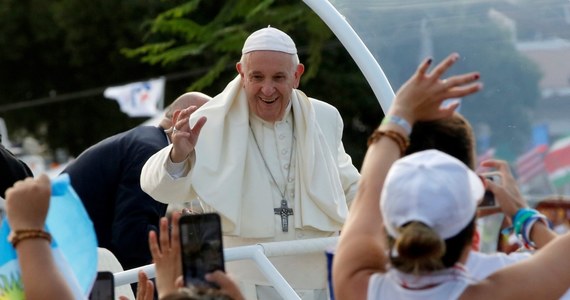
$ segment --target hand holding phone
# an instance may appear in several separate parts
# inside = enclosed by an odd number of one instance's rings
[[[483,197],[482,201],[478,204],[478,209],[491,209],[498,208],[499,206],[495,198],[494,194],[490,190],[486,190]],[[481,174],[485,179],[492,181],[497,184],[500,185],[502,180],[500,173],[496,172],[490,172]]]
[[[205,274],[218,270],[225,271],[222,240],[221,223],[219,215],[215,213],[184,215],[180,220],[180,241],[182,253],[182,263],[184,283],[186,287],[192,287],[202,289],[220,288],[216,285],[205,280]]]

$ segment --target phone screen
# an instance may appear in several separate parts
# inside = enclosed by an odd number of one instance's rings
[[[483,200],[479,203],[479,208],[483,208],[496,207],[496,203],[494,195],[491,191],[486,190],[484,194]]]
[[[184,282],[186,286],[191,286],[199,288],[218,288],[217,286],[205,280],[205,274],[218,270],[225,271],[224,264],[222,238],[220,218],[218,214],[212,213],[207,214],[185,215],[180,220],[180,238],[182,254],[182,259]]]
[[[480,202],[478,206],[480,209],[493,208],[498,207],[494,194],[490,190],[486,190],[483,197],[482,201]],[[484,173],[483,176],[487,179],[496,183],[499,184],[501,183],[501,179],[500,174],[499,174],[495,172],[491,172],[489,173]]]
[[[114,278],[112,273],[107,271],[101,271],[97,273],[97,277],[89,297],[90,300],[114,300]]]

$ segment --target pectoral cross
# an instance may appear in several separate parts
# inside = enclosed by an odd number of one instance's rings
[[[278,208],[274,208],[274,213],[281,216],[282,231],[284,232],[288,232],[288,217],[292,215],[293,215],[293,210],[292,208],[288,208],[286,199],[282,199],[281,202],[281,206]]]

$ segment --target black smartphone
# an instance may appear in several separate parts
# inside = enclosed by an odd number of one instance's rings
[[[481,209],[486,209],[495,208],[499,206],[497,203],[493,193],[489,190],[486,190],[483,197],[482,201],[479,203],[478,208]],[[495,183],[500,184],[501,182],[501,176],[500,174],[495,172],[490,172],[492,173],[486,173],[482,174],[485,178]]]
[[[182,255],[182,261],[184,284],[188,287],[192,286],[199,289],[220,288],[216,285],[205,280],[205,274],[218,270],[225,271],[224,262],[221,225],[220,216],[215,213],[208,213],[204,214],[195,214],[182,216],[179,223],[180,229],[180,239]]]
[[[96,280],[89,296],[89,300],[115,300],[114,290],[115,292],[114,281],[114,277],[112,272],[106,271],[99,271],[97,274]]]

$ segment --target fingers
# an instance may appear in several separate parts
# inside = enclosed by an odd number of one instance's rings
[[[221,284],[228,281],[228,280],[223,272],[219,270],[213,272],[205,275],[205,279],[210,282],[216,283],[222,287],[223,287],[223,284]]]
[[[179,233],[179,222],[181,215],[179,212],[175,212],[172,214],[171,235],[171,239],[170,248],[174,251],[179,253],[180,252]]]
[[[474,82],[480,79],[480,74],[477,72],[473,72],[471,73],[455,76],[450,77],[442,81],[444,88],[447,92],[444,96],[444,98],[458,98],[466,96],[474,93],[482,89],[483,86],[482,83],[476,83]]]
[[[156,232],[154,231],[150,231],[149,234],[149,248],[154,262],[155,262],[160,259],[161,255],[160,249],[158,245],[157,236]]]
[[[180,288],[184,287],[184,283],[182,275],[181,275],[177,277],[175,281],[175,286],[176,288]]]
[[[147,280],[145,285],[146,287],[145,289],[146,291],[144,295],[144,298],[138,299],[136,300],[153,300],[154,298],[154,284],[151,280]]]
[[[173,121],[173,123],[175,127],[178,131],[188,131],[190,130],[189,121],[190,116],[200,107],[196,106],[191,106],[187,108],[182,110],[178,113],[175,113],[173,116],[177,117]]]
[[[139,300],[152,300],[154,297],[154,285],[152,281],[150,281],[144,271],[140,270],[138,274],[138,279],[137,292],[136,299]]]
[[[459,101],[455,101],[447,106],[448,107],[440,108],[437,118],[446,118],[451,116],[456,110],[459,107],[460,103]]]
[[[460,86],[463,85],[468,84],[480,79],[480,74],[477,72],[472,72],[470,73],[453,76],[450,77],[444,80],[446,85],[450,87]]]
[[[473,83],[468,85],[459,87],[455,87],[450,89],[442,96],[447,99],[452,98],[459,98],[473,94],[479,91],[483,88],[483,84],[481,83]]]
[[[44,173],[37,178],[37,180],[38,182],[43,185],[50,185],[50,178]],[[29,177],[27,178],[31,179],[33,178]]]
[[[521,202],[513,198],[514,195],[510,194],[506,189],[492,181],[486,179],[487,190],[491,191],[495,195],[495,199],[498,203],[501,209],[507,216],[511,217],[515,214],[518,209],[522,207]]]
[[[459,56],[457,53],[452,53],[434,68],[435,69],[431,72],[430,76],[435,79],[438,79],[458,60]]]
[[[417,71],[418,75],[425,75],[425,74],[427,71],[433,60],[432,58],[426,58],[418,67]]]
[[[212,273],[206,274],[205,278],[207,281],[215,283],[219,285],[222,292],[227,295],[232,299],[244,299],[240,292],[238,287],[234,281],[225,273],[219,270]]]
[[[192,130],[196,136],[199,136],[201,130],[205,123],[206,123],[207,119],[205,116],[203,117],[201,117],[196,123],[192,129]]]
[[[170,241],[168,225],[168,221],[166,217],[164,217],[160,219],[160,233],[159,237],[160,243],[160,248],[161,252],[163,252],[170,248]]]
[[[506,161],[500,160],[486,160],[481,163],[481,166],[495,168],[501,175],[502,184],[498,184],[490,180],[486,180],[487,189],[493,193],[501,208],[507,216],[513,216],[518,209],[529,206],[521,195],[516,182],[510,170],[510,168]]]
[[[486,160],[482,162],[481,161],[481,166],[491,168],[497,169],[501,174],[503,181],[509,180],[514,182],[514,178],[507,162],[503,160]]]

